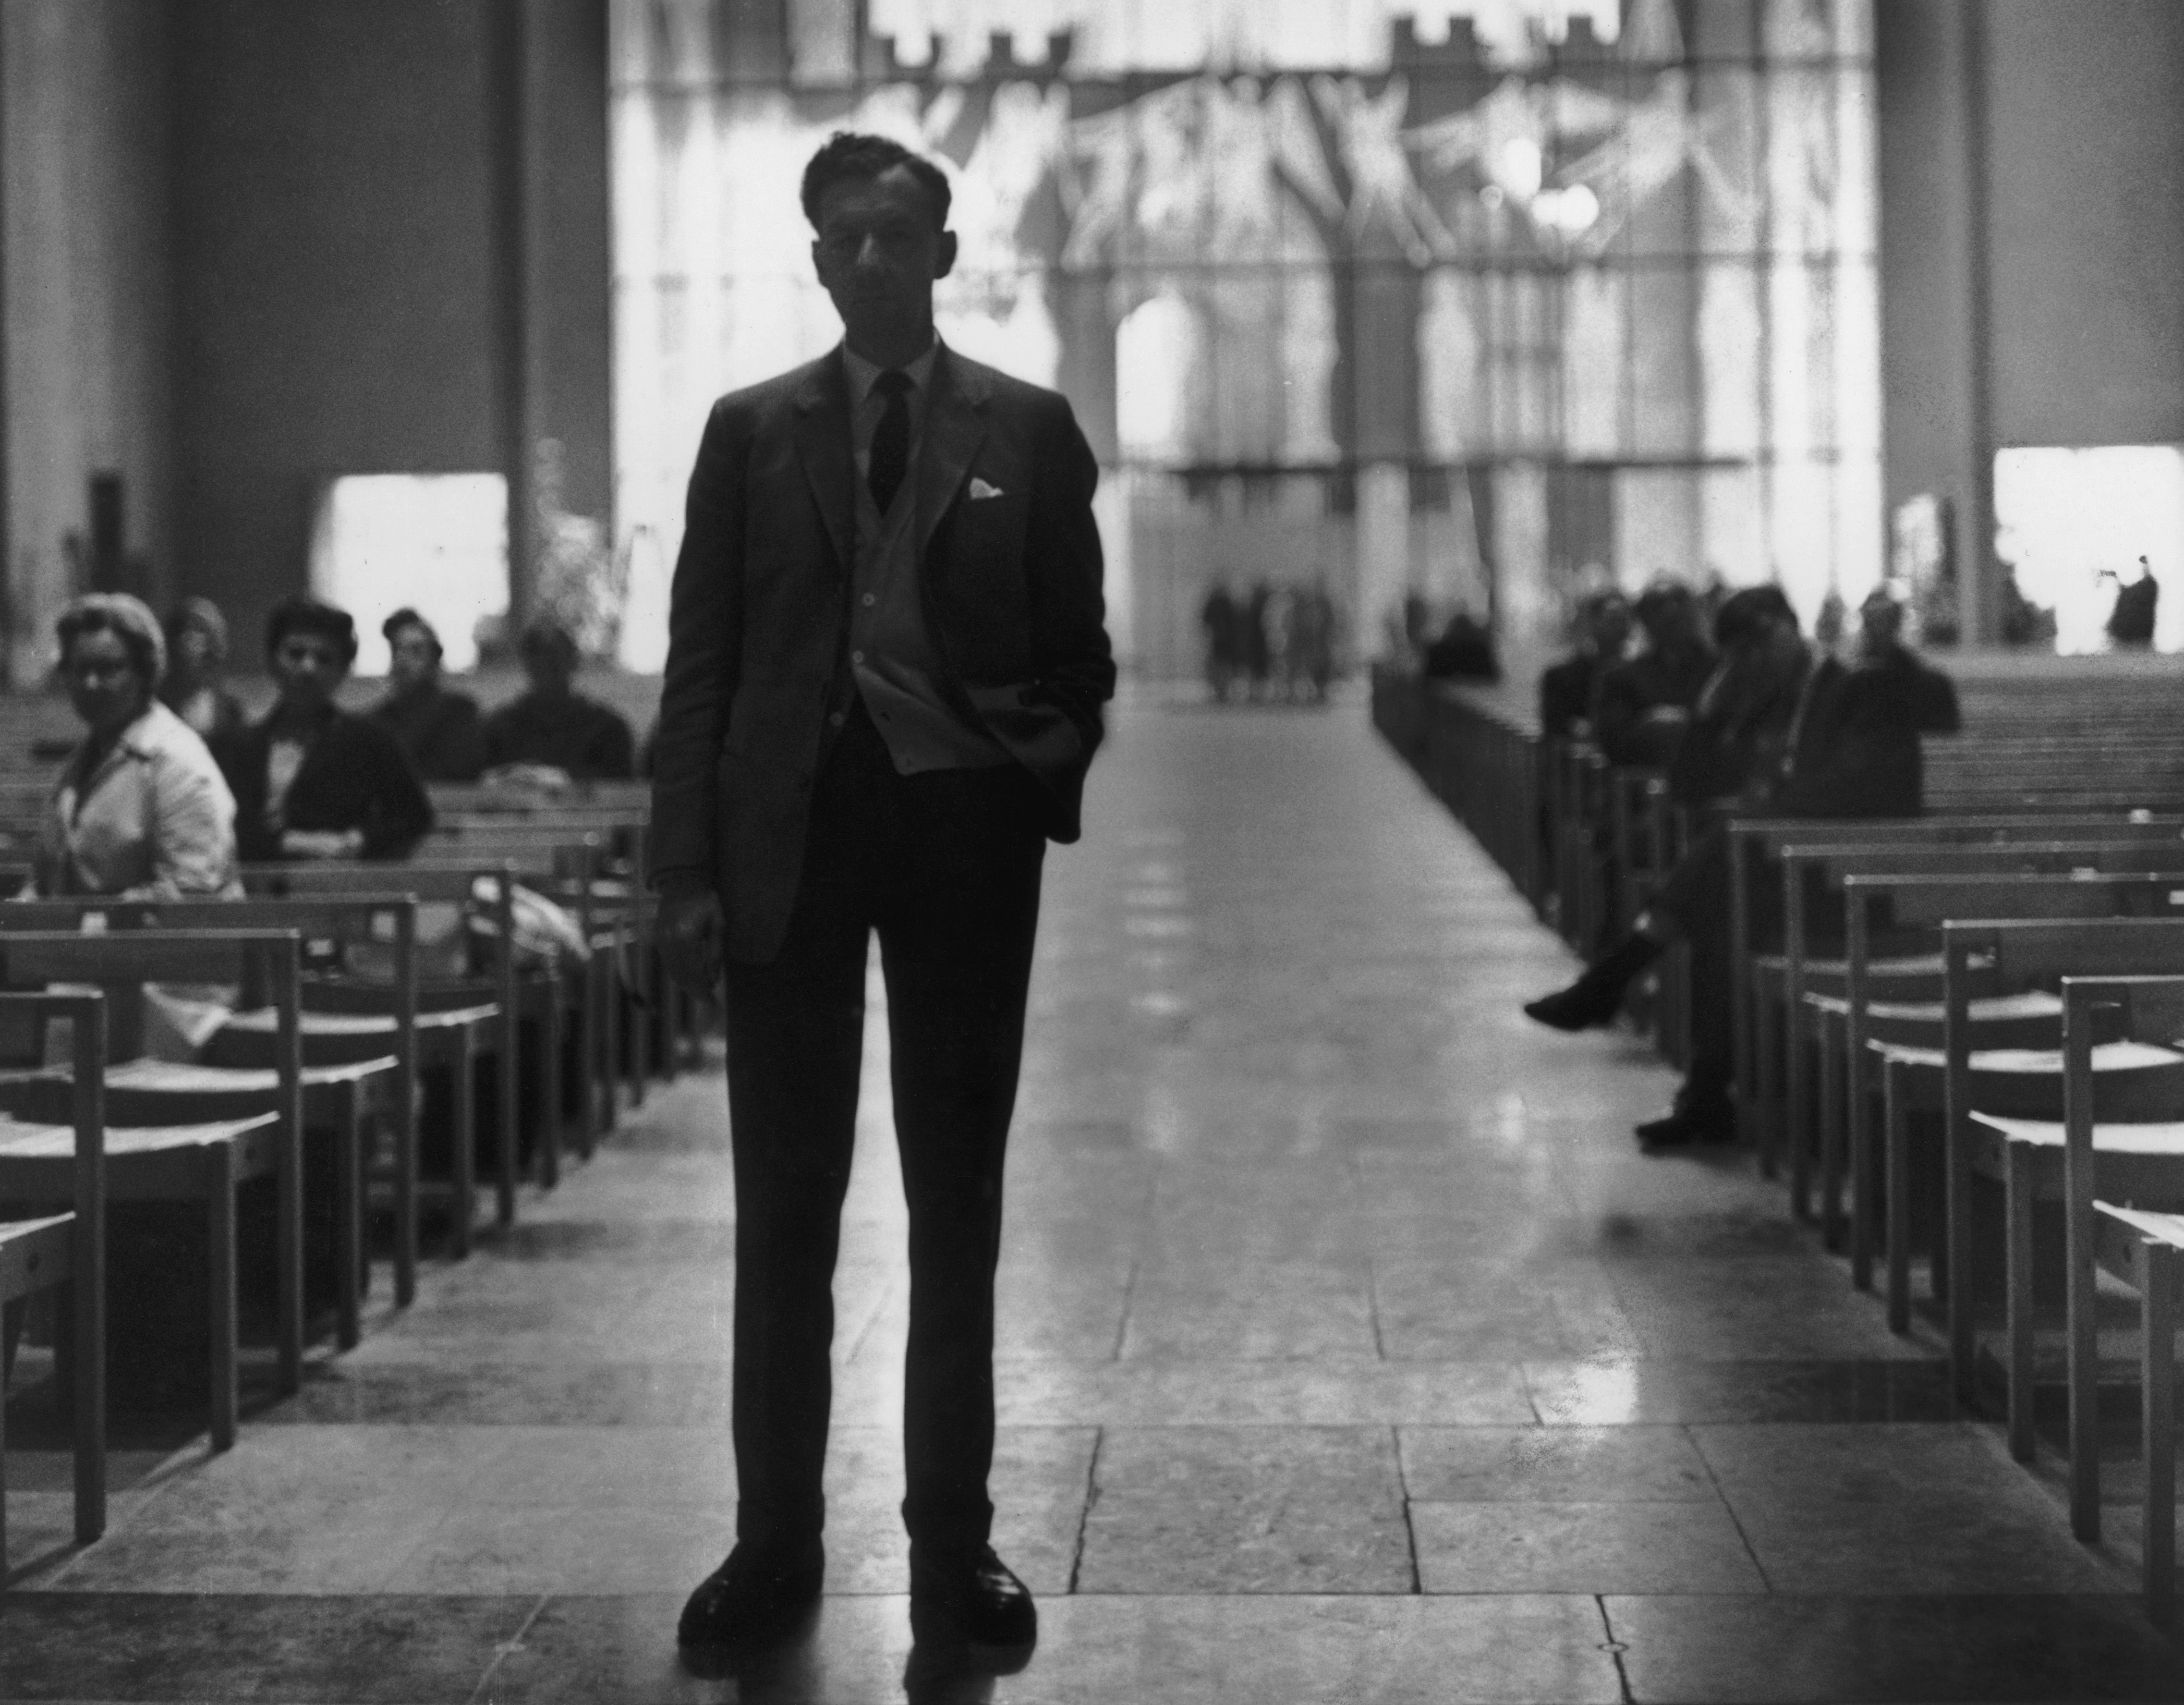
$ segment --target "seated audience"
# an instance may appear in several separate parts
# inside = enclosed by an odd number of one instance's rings
[[[484,730],[487,761],[496,777],[553,787],[575,781],[630,779],[634,772],[634,740],[628,723],[615,710],[573,690],[579,651],[567,630],[550,620],[538,619],[526,627],[519,648],[531,690],[488,716]]]
[[[72,601],[58,621],[61,675],[86,733],[62,772],[41,831],[31,888],[37,897],[102,894],[146,899],[237,896],[236,804],[218,766],[200,737],[155,695],[168,660],[161,627],[148,606],[124,594],[90,594]]]
[[[1796,615],[1777,587],[1741,590],[1724,601],[1715,621],[1721,660],[1702,691],[1669,774],[1671,795],[1693,811],[1699,830],[1690,850],[1669,872],[1632,932],[1568,988],[1526,1005],[1527,1015],[1559,1029],[1577,1030],[1611,1020],[1629,984],[1674,939],[1689,943],[1692,1060],[1671,1114],[1637,1128],[1648,1149],[1729,1139],[1733,1134],[1728,943],[1730,882],[1725,817],[1739,811],[1777,816],[1848,818],[1915,816],[1920,808],[1920,734],[1955,730],[1958,716],[1953,684],[1912,655],[1901,642],[1902,605],[1885,588],[1865,600],[1855,665],[1815,655],[1800,636]]]
[[[1621,594],[1612,590],[1596,593],[1580,605],[1572,625],[1575,649],[1570,656],[1543,670],[1540,682],[1540,719],[1542,733],[1548,738],[1568,739],[1589,738],[1596,697],[1603,675],[1619,662],[1631,629],[1631,611]]]
[[[268,663],[280,694],[267,716],[220,744],[215,749],[237,805],[237,839],[245,861],[265,861],[329,858],[398,859],[406,855],[432,825],[432,808],[394,736],[379,723],[337,709],[333,699],[354,662],[358,646],[354,621],[344,611],[301,594],[283,599],[269,614],[266,633]]]
[[[1698,596],[1681,583],[1660,580],[1639,597],[1633,613],[1645,644],[1637,655],[1602,669],[1592,707],[1592,738],[1612,763],[1648,767],[1664,767],[1672,758],[1689,720],[1691,707],[1715,666],[1713,653],[1705,637],[1705,613]]]
[[[371,719],[393,733],[420,778],[426,782],[465,783],[476,781],[486,768],[483,733],[478,705],[471,697],[441,685],[442,647],[435,630],[417,611],[405,607],[389,616],[382,627],[391,649],[387,696],[369,713]]]
[[[168,667],[159,694],[163,703],[207,742],[239,730],[246,720],[241,704],[220,684],[228,644],[227,623],[217,605],[204,598],[192,597],[183,599],[168,615],[164,629]]]
[[[1451,616],[1440,636],[1424,649],[1423,671],[1429,678],[1474,680],[1492,683],[1502,677],[1492,632],[1465,609],[1458,609]]]

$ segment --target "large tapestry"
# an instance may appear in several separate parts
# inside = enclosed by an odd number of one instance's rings
[[[629,660],[650,661],[689,460],[711,398],[828,348],[839,329],[812,275],[796,187],[805,159],[833,129],[876,130],[928,152],[950,169],[963,259],[940,291],[939,322],[951,346],[1068,393],[1107,471],[1102,502],[1117,641],[1146,673],[1188,672],[1198,602],[1217,579],[1321,584],[1336,594],[1356,652],[1407,593],[1477,607],[1521,646],[1580,575],[1779,577],[1809,611],[1833,588],[1854,601],[1881,562],[1869,0],[1632,0],[1630,6],[1493,3],[1428,25],[1367,1],[794,0],[784,10],[716,0],[619,0],[614,14],[617,537],[630,561]]]

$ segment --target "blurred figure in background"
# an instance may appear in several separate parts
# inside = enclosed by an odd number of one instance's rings
[[[483,730],[477,703],[468,695],[446,688],[441,683],[442,644],[435,630],[416,610],[406,607],[388,616],[382,627],[391,651],[387,696],[368,714],[395,737],[419,777],[425,782],[465,783],[476,781],[486,767]]]
[[[155,694],[168,662],[162,627],[147,605],[125,594],[89,594],[73,600],[57,622],[61,675],[86,733],[62,771],[42,827],[31,886],[38,897],[102,894],[141,899],[211,898],[238,894],[234,799],[205,742]]]
[[[1292,609],[1290,640],[1299,682],[1306,696],[1313,703],[1325,702],[1334,671],[1336,615],[1333,601],[1323,586],[1317,584],[1296,592]]]
[[[1538,684],[1541,733],[1548,738],[1589,738],[1596,701],[1604,674],[1620,663],[1633,627],[1630,606],[1619,593],[1607,589],[1581,601],[1571,622],[1574,649],[1570,656],[1543,670]]]
[[[1659,578],[1639,597],[1633,613],[1645,646],[1637,655],[1603,668],[1592,705],[1592,738],[1612,764],[1664,767],[1673,758],[1698,697],[1715,665],[1715,654],[1707,638],[1708,616],[1700,598],[1680,582]]]
[[[1254,584],[1245,604],[1240,634],[1240,661],[1249,681],[1249,696],[1255,700],[1262,699],[1267,695],[1271,663],[1268,621],[1272,591],[1263,580]]]
[[[1468,606],[1459,606],[1451,617],[1439,637],[1425,647],[1423,660],[1424,674],[1431,678],[1498,682],[1502,673],[1491,631],[1472,615]]]
[[[265,719],[220,742],[214,749],[236,800],[241,855],[248,861],[339,858],[398,859],[406,855],[432,826],[432,808],[395,736],[378,722],[343,711],[334,702],[359,649],[354,621],[347,612],[302,594],[281,599],[269,614],[266,633],[267,663],[280,694]]]
[[[1215,703],[1227,703],[1243,669],[1239,634],[1244,615],[1225,578],[1216,582],[1202,603],[1198,616],[1203,638],[1206,678],[1210,693]]]
[[[573,689],[580,654],[572,635],[553,620],[541,617],[526,626],[519,653],[530,685],[528,692],[488,715],[484,727],[486,761],[493,778],[553,788],[578,781],[630,779],[635,772],[634,740],[629,724],[619,713]]]
[[[2150,649],[2154,637],[2159,588],[2146,555],[2137,559],[2137,577],[2126,583],[2113,570],[2103,570],[2099,577],[2118,581],[2116,598],[2105,625],[2105,632],[2115,649]]]
[[[167,669],[159,689],[159,699],[203,740],[209,741],[234,733],[247,720],[240,703],[220,685],[228,644],[228,627],[220,608],[208,599],[189,596],[176,605],[164,624]]]

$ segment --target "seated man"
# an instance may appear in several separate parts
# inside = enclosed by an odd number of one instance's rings
[[[355,625],[347,612],[300,594],[282,599],[268,615],[267,659],[280,695],[265,719],[216,744],[214,751],[237,803],[237,838],[246,862],[328,858],[398,859],[406,855],[432,827],[432,805],[393,735],[378,723],[337,709],[333,698],[356,657]]]
[[[1723,660],[1707,685],[1670,772],[1671,794],[1704,816],[1696,840],[1665,879],[1633,932],[1567,989],[1526,1005],[1529,1017],[1569,1031],[1608,1022],[1620,1007],[1624,990],[1671,940],[1685,939],[1691,947],[1692,1061],[1670,1115],[1637,1128],[1648,1149],[1733,1136],[1728,937],[1730,884],[1725,816],[1738,811],[1814,817],[1909,816],[1920,810],[1920,734],[1953,731],[1958,725],[1954,689],[1947,678],[1921,663],[1901,644],[1902,605],[1884,588],[1866,599],[1855,666],[1813,655],[1800,637],[1796,616],[1777,587],[1749,588],[1724,601],[1715,626]]]
[[[628,723],[616,711],[572,689],[579,655],[573,638],[560,624],[542,617],[526,626],[521,642],[521,655],[531,690],[488,716],[484,730],[487,763],[498,778],[526,781],[548,786],[565,786],[571,781],[631,779],[634,772],[633,738]]]
[[[1633,613],[1646,644],[1638,655],[1602,668],[1591,711],[1593,740],[1613,764],[1663,767],[1669,761],[1689,722],[1691,707],[1713,671],[1716,659],[1705,637],[1703,608],[1696,594],[1678,582],[1658,581],[1638,599]]]
[[[1580,604],[1572,627],[1576,648],[1569,657],[1543,670],[1540,682],[1540,720],[1542,734],[1552,740],[1590,738],[1595,701],[1603,674],[1620,664],[1631,628],[1631,610],[1621,594],[1612,590],[1594,594]]]
[[[389,616],[382,627],[391,649],[387,695],[368,714],[396,738],[419,777],[425,782],[465,783],[476,781],[485,768],[485,749],[479,708],[474,699],[441,685],[442,648],[435,630],[416,610],[404,607]]]

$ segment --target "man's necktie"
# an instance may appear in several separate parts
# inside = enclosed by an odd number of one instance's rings
[[[906,373],[891,369],[878,375],[872,389],[885,398],[885,407],[874,432],[870,448],[867,484],[878,511],[885,515],[905,475],[908,465],[910,420],[907,397],[913,385]]]

